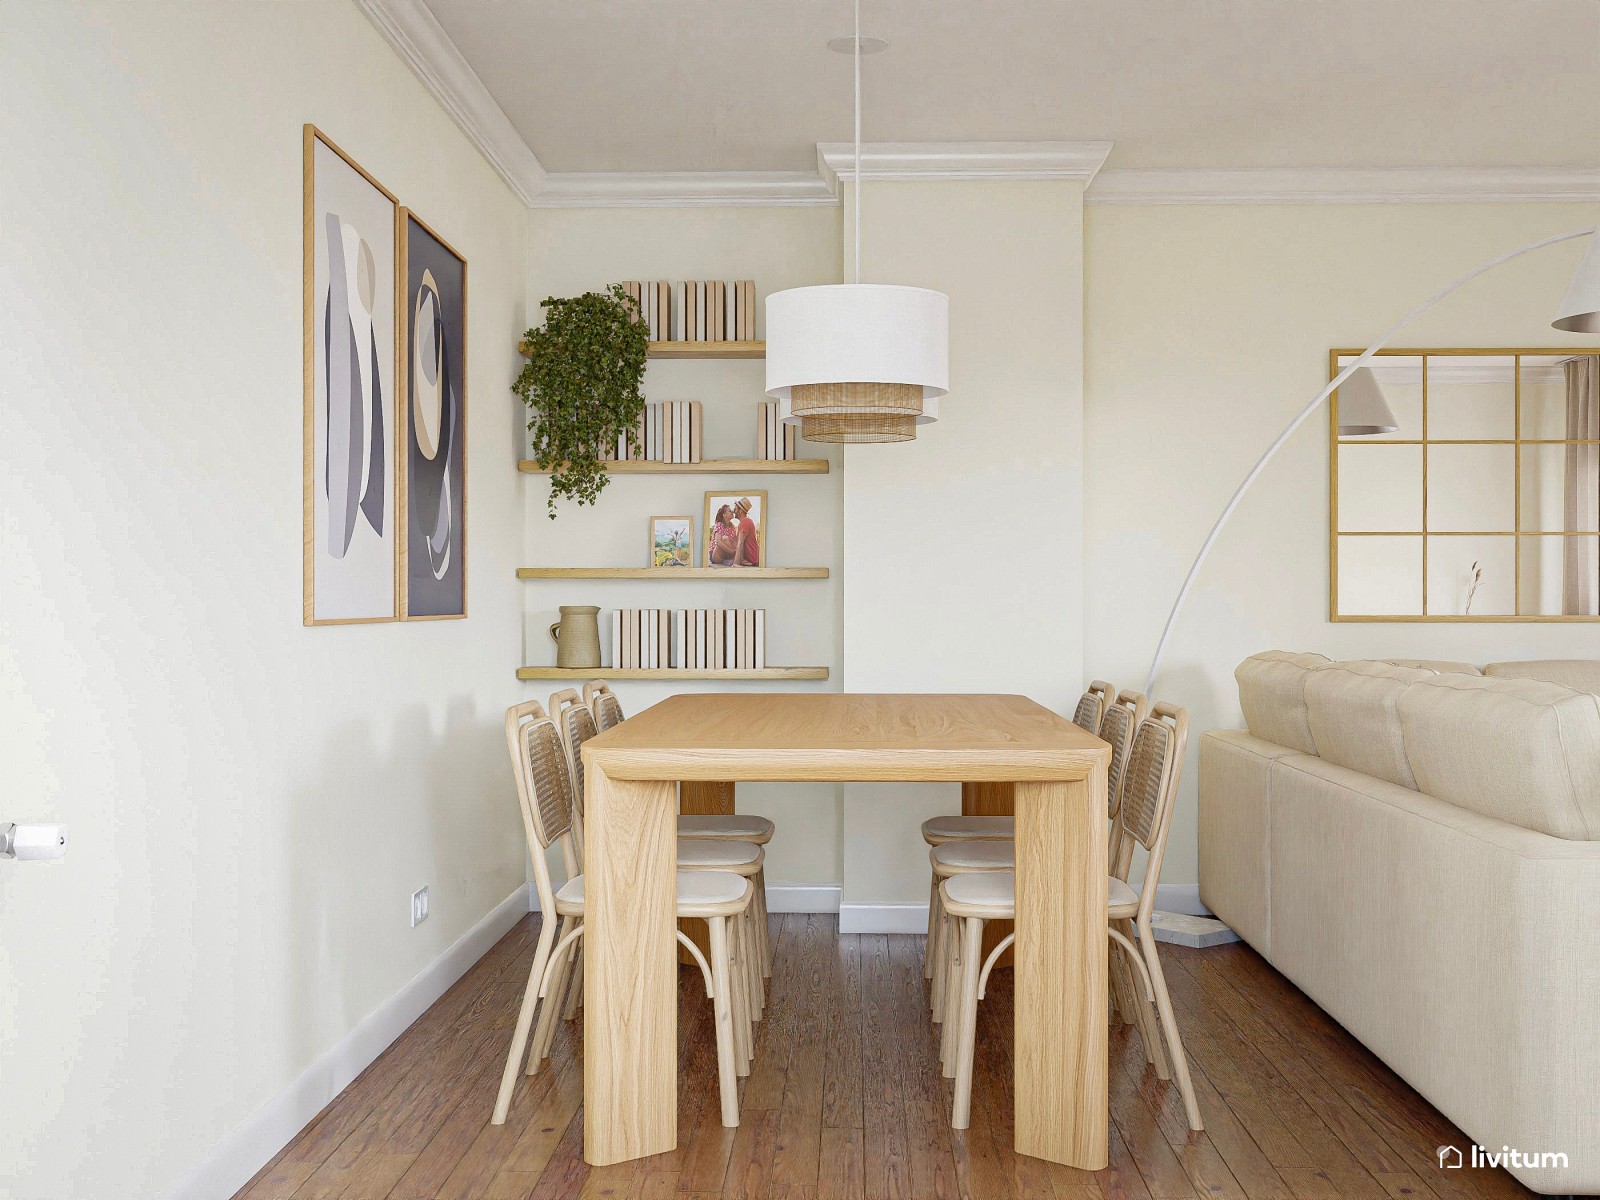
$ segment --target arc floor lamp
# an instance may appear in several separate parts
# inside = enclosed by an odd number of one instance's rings
[[[1207,557],[1240,501],[1268,463],[1306,419],[1340,386],[1349,380],[1356,395],[1341,401],[1346,410],[1341,416],[1340,434],[1347,436],[1361,436],[1393,431],[1394,423],[1366,363],[1410,323],[1469,282],[1511,260],[1552,245],[1595,235],[1551,325],[1565,332],[1600,333],[1600,229],[1585,228],[1540,239],[1485,262],[1445,286],[1410,311],[1334,377],[1289,423],[1267,448],[1229,498],[1201,546],[1180,587],[1157,644],[1145,686],[1146,694],[1153,696],[1156,679],[1177,620]]]

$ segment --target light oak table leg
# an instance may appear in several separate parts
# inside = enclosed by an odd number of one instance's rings
[[[731,781],[682,781],[679,785],[679,812],[685,815],[732,815],[735,811],[735,783]],[[691,917],[681,922],[682,931],[700,948],[702,954],[709,956],[711,949],[707,921]],[[681,965],[696,966],[697,962],[689,950],[679,945],[678,960]]]
[[[676,786],[670,781],[613,780],[591,761],[586,764],[584,1119],[584,1158],[590,1165],[605,1165],[673,1150],[677,1144],[676,949]]]
[[[1082,781],[1016,783],[1016,949],[1014,1036],[1015,1151],[1089,1171],[1106,1167],[1108,1133],[1106,779],[1103,767]]]

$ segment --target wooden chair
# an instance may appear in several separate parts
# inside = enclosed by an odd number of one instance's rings
[[[1113,876],[1108,879],[1108,935],[1137,967],[1146,998],[1143,1009],[1153,1002],[1190,1128],[1199,1131],[1203,1125],[1150,923],[1186,744],[1188,718],[1185,709],[1159,702],[1135,732],[1122,790],[1123,825],[1128,835],[1147,850],[1147,870],[1139,890]],[[946,1073],[956,1077],[952,1127],[965,1129],[969,1124],[976,1009],[995,961],[1015,940],[1014,933],[1001,940],[980,964],[983,928],[987,920],[1015,920],[1015,876],[1013,871],[992,870],[953,875],[942,886],[944,909],[950,920],[961,923],[960,934],[949,938],[949,962],[943,973],[947,988],[946,1005],[955,1015],[946,1024],[940,1050]],[[1117,926],[1131,920],[1138,933],[1137,946]],[[1158,1061],[1158,1077],[1168,1078]]]
[[[507,710],[505,729],[541,911],[544,917],[490,1123],[504,1124],[513,1096],[519,1068],[527,1057],[526,1074],[534,1074],[548,1053],[555,1027],[555,1012],[570,973],[571,953],[583,933],[584,889],[582,872],[574,869],[559,891],[553,888],[545,852],[559,842],[565,862],[573,869],[580,863],[574,835],[573,792],[564,745],[556,726],[537,701],[528,701]],[[678,939],[690,948],[702,972],[715,1012],[722,1123],[730,1128],[738,1125],[737,1074],[747,1073],[751,1051],[748,1024],[735,1018],[750,1005],[744,994],[750,954],[741,931],[747,921],[753,890],[745,879],[729,872],[678,872],[677,883],[677,916],[704,919],[711,929],[711,962],[681,933]],[[546,997],[530,1054],[527,1042],[540,996]]]
[[[775,825],[769,818],[754,814],[679,814],[677,821],[679,839],[703,839],[754,844],[763,848],[774,837]],[[764,851],[755,860],[755,868],[749,875],[755,888],[754,923],[763,978],[771,977],[772,957],[765,884]],[[604,732],[625,719],[621,703],[604,680],[591,680],[584,685],[583,699],[591,711],[595,731]],[[715,863],[717,869],[734,869],[748,864],[746,859]],[[700,864],[686,862],[680,845],[679,868],[699,868]],[[552,697],[552,712],[557,699]],[[570,693],[557,693],[564,698]]]
[[[935,1023],[944,1021],[943,987],[938,973],[944,957],[942,940],[947,930],[941,918],[940,884],[954,874],[977,870],[1010,870],[1015,862],[1013,817],[930,818],[923,826],[923,836],[930,846],[931,877],[928,942],[925,952],[925,978],[934,979],[931,1000]],[[1108,772],[1108,809],[1114,824],[1123,770],[1133,726],[1131,719],[1143,716],[1142,694],[1124,691],[1118,696],[1112,684],[1095,679],[1078,702],[1073,722],[1108,741],[1112,747],[1112,759]],[[991,826],[967,826],[994,830],[978,836],[930,836],[930,825],[940,833],[958,828],[955,822],[1005,822]],[[1138,697],[1138,705],[1118,706],[1122,697]]]

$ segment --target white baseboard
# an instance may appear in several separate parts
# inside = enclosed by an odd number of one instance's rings
[[[823,885],[787,884],[769,884],[767,888],[767,910],[772,913],[804,914],[809,913],[836,913],[840,911],[842,889],[840,885],[832,884]]]
[[[843,934],[926,934],[928,921],[928,905],[924,903],[841,903],[839,907],[839,932]]]
[[[528,912],[532,888],[519,887],[429,965],[359,1023],[346,1036],[228,1136],[205,1159],[178,1180],[161,1200],[210,1200],[233,1195],[337,1095]]]
[[[1162,884],[1157,887],[1157,910],[1194,916],[1209,917],[1215,915],[1201,902],[1198,884]]]

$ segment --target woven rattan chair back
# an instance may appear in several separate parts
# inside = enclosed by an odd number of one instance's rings
[[[598,732],[604,733],[624,720],[625,716],[620,702],[606,681],[596,680],[585,684],[584,695],[590,706]]]
[[[545,851],[560,842],[570,876],[576,870],[576,850],[573,836],[571,786],[564,749],[558,729],[539,702],[528,701],[507,709],[505,728],[527,841],[543,912],[553,912],[554,898]]]
[[[1098,734],[1103,715],[1115,691],[1113,686],[1101,680],[1094,680],[1079,699],[1072,719],[1073,723],[1092,734]]]
[[[568,689],[550,696],[549,712],[558,725],[564,743],[569,775],[573,789],[573,805],[577,823],[581,831],[584,814],[584,768],[582,758],[582,748],[585,742],[598,734],[594,713],[575,690]]]
[[[1145,714],[1146,705],[1142,693],[1124,691],[1107,707],[1101,719],[1098,736],[1110,745],[1113,754],[1108,769],[1108,817],[1114,821],[1120,811],[1124,782],[1134,731]]]

